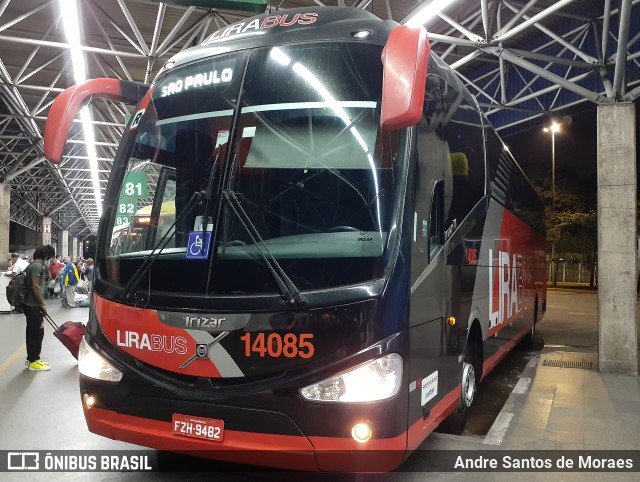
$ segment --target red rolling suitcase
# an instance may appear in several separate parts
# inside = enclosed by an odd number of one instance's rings
[[[60,340],[63,345],[67,348],[76,359],[78,358],[79,347],[86,330],[86,328],[84,324],[80,322],[76,322],[68,321],[59,326],[54,322],[50,315],[46,314],[45,317],[54,329],[53,335]]]

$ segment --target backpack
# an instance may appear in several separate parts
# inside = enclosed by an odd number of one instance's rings
[[[65,286],[74,286],[78,283],[79,279],[77,268],[76,269],[75,265],[71,265],[73,269],[68,269],[69,265],[68,264],[63,273],[63,276],[65,280]]]
[[[26,274],[24,270],[13,278],[11,280],[6,288],[6,296],[9,303],[11,305],[18,311],[22,310],[23,305],[26,292]]]

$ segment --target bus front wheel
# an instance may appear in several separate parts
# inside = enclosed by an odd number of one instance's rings
[[[441,429],[446,432],[457,435],[462,434],[464,430],[468,416],[469,410],[475,399],[481,374],[477,369],[478,365],[478,360],[481,355],[478,349],[478,343],[475,339],[469,338],[465,352],[465,359],[462,364],[461,383],[461,395],[457,405],[453,412],[442,422]]]

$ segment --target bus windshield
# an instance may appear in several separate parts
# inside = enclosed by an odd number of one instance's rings
[[[268,47],[218,56],[167,71],[152,87],[151,99],[141,105],[125,135],[115,174],[117,195],[101,250],[107,262],[100,274],[108,283],[123,286],[149,256],[156,258],[140,284],[152,290],[213,295],[279,293],[265,254],[276,261],[300,290],[318,290],[370,281],[383,277],[396,220],[403,165],[398,160],[400,133],[379,130],[382,73],[381,46],[341,41]],[[223,198],[222,193],[231,193],[246,215],[240,216]]]

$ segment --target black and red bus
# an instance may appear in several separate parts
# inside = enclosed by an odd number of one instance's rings
[[[381,20],[362,10],[326,7],[268,13],[229,26],[169,60],[150,86],[97,78],[63,92],[52,107],[45,135],[46,156],[59,161],[73,115],[88,97],[104,97],[137,104],[114,161],[96,246],[94,291],[89,323],[79,362],[81,396],[89,430],[103,436],[164,450],[188,452],[214,458],[306,470],[386,470],[399,465],[441,422],[460,432],[480,381],[519,340],[532,337],[546,307],[546,246],[542,205],[539,196],[458,77],[430,50],[425,30]],[[112,250],[112,239],[122,223],[123,208],[150,213],[131,248]]]

